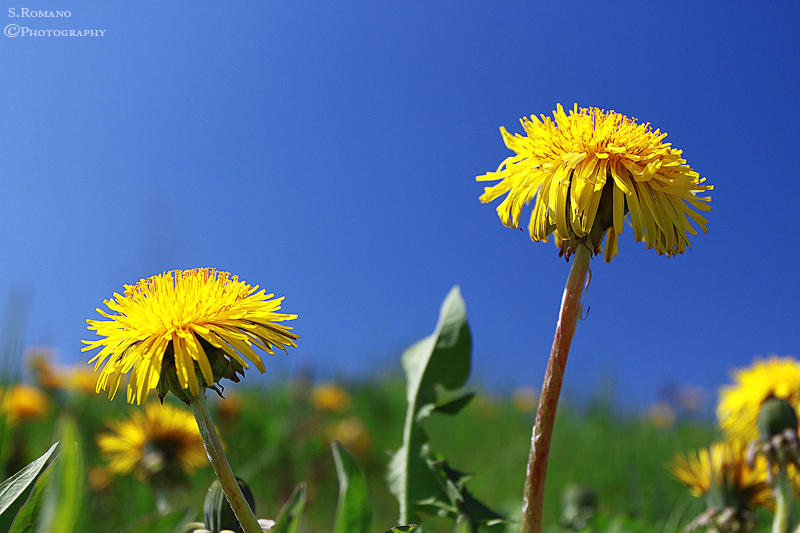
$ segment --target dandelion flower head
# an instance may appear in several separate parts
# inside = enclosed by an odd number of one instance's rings
[[[682,152],[663,142],[667,134],[619,113],[595,108],[579,108],[576,103],[568,115],[559,104],[552,119],[543,115],[520,119],[526,135],[512,135],[501,126],[501,133],[507,147],[516,153],[503,161],[497,170],[477,177],[477,181],[500,181],[486,189],[480,200],[485,203],[506,195],[497,208],[502,224],[517,229],[523,207],[534,200],[528,228],[532,241],[545,241],[552,232],[558,240],[574,248],[580,241],[589,245],[594,253],[599,253],[606,235],[605,257],[608,262],[617,252],[617,239],[628,216],[635,238],[661,254],[672,256],[685,251],[690,245],[687,234],[697,235],[696,226],[707,232],[707,220],[696,211],[708,211],[710,198],[698,195],[712,189],[682,158]]]
[[[800,362],[791,357],[780,357],[774,356],[764,360],[757,360],[750,367],[733,371],[733,384],[721,387],[717,415],[722,431],[729,437],[750,441],[758,438],[757,420],[762,403],[771,396],[787,400],[796,410],[800,410]]]
[[[747,463],[747,446],[741,441],[724,441],[714,443],[707,448],[702,448],[696,452],[676,456],[670,465],[670,469],[674,477],[689,487],[693,496],[699,497],[706,496],[712,506],[754,509],[759,506],[773,507],[771,490],[766,480],[766,467],[763,461],[758,461],[752,470]]]
[[[33,386],[22,384],[17,384],[5,390],[0,389],[0,415],[4,415],[9,423],[14,424],[21,421],[39,419],[45,416],[49,409],[49,400],[47,395],[41,390]]]
[[[313,387],[310,397],[311,403],[315,409],[326,411],[341,413],[347,410],[350,404],[350,395],[341,387],[334,383],[324,383]]]
[[[145,477],[165,471],[188,473],[208,463],[196,420],[191,413],[186,410],[167,404],[149,403],[144,410],[132,412],[129,419],[113,421],[109,423],[110,432],[100,434],[97,438],[97,444],[102,456],[108,461],[108,469],[115,474],[127,474],[133,471]]]
[[[97,382],[96,391],[107,390],[112,400],[123,376],[130,372],[127,399],[142,404],[151,390],[158,389],[161,399],[170,390],[187,403],[206,387],[211,387],[223,377],[236,381],[251,362],[263,374],[265,367],[254,346],[272,355],[274,347],[285,351],[288,346],[295,347],[296,335],[290,331],[294,328],[276,323],[294,319],[298,315],[279,313],[283,297],[277,298],[256,286],[251,286],[226,272],[205,268],[189,270],[175,270],[141,280],[135,285],[126,285],[123,295],[115,293],[113,298],[103,301],[111,313],[98,308],[97,312],[109,320],[87,320],[89,330],[95,330],[100,339],[86,342],[83,351],[101,349],[89,362],[97,372],[104,363]]]

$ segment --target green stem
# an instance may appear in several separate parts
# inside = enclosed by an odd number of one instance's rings
[[[167,514],[171,511],[171,507],[169,503],[165,488],[162,486],[157,486],[154,490],[154,495],[158,514],[163,516]]]
[[[263,533],[252,510],[246,501],[228,462],[225,455],[218,437],[207,406],[205,395],[201,395],[193,399],[192,404],[195,417],[197,421],[208,458],[215,472],[228,501],[237,519],[246,533]]]
[[[788,533],[789,529],[789,518],[790,510],[788,478],[787,473],[786,466],[782,460],[779,465],[779,471],[775,481],[774,490],[776,504],[772,528],[772,533]]]
[[[575,331],[581,310],[580,300],[592,253],[586,245],[579,245],[573,257],[573,261],[564,291],[554,339],[545,375],[532,436],[531,447],[527,467],[522,510],[522,533],[540,533],[542,528],[542,510],[545,480],[549,452],[556,411],[563,380],[568,351]]]

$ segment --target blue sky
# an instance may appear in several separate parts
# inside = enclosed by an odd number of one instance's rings
[[[672,382],[718,387],[733,367],[770,353],[799,355],[797,262],[799,257],[795,152],[800,137],[798,3],[789,1],[758,9],[744,3],[535,3],[229,2],[210,5],[71,1],[66,4],[40,2],[30,8],[71,10],[66,19],[5,19],[32,28],[106,29],[103,38],[0,37],[0,62],[3,66],[0,162],[3,190],[0,214],[0,299],[22,291],[32,297],[24,343],[56,345],[65,360],[83,360],[78,350],[96,306],[124,284],[169,269],[212,265],[286,296],[286,311],[299,313],[300,349],[269,364],[277,374],[312,365],[321,376],[350,376],[397,367],[400,350],[433,328],[439,304],[451,285],[461,285],[474,335],[474,379],[501,390],[523,384],[540,385],[567,268],[551,244],[531,244],[525,233],[504,229],[491,206],[477,202],[483,187],[473,177],[495,167],[508,154],[497,128],[519,131],[520,116],[551,112],[556,104],[607,107],[655,124],[714,187],[709,233],[695,238],[688,254],[667,260],[635,242],[629,227],[620,239],[620,254],[610,266],[594,259],[588,318],[579,325],[567,370],[567,390],[588,390],[613,377],[620,397],[650,401],[662,385]]]

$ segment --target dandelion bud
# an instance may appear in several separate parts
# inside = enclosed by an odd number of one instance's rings
[[[773,437],[786,434],[787,431],[796,436],[798,425],[798,417],[793,407],[787,400],[771,396],[765,400],[762,404],[758,415],[757,422],[760,438],[765,441],[769,441]]]

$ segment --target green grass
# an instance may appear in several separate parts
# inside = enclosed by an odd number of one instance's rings
[[[309,498],[304,517],[304,531],[329,531],[332,527],[338,488],[326,433],[331,425],[346,417],[358,417],[367,427],[372,444],[369,450],[356,456],[367,477],[374,514],[374,531],[383,531],[396,522],[398,505],[383,481],[389,451],[399,447],[405,406],[404,384],[400,379],[376,380],[344,386],[353,397],[349,410],[341,414],[316,411],[310,404],[308,386],[299,381],[269,388],[239,387],[243,410],[234,418],[223,418],[211,407],[234,471],[249,483],[256,497],[258,517],[274,518],[297,483],[307,481]],[[716,436],[712,422],[679,421],[671,427],[659,429],[631,413],[621,413],[602,403],[579,409],[564,405],[560,409],[553,439],[545,501],[545,523],[555,529],[560,513],[561,492],[567,485],[578,483],[596,490],[603,514],[631,519],[659,531],[676,530],[702,510],[702,502],[692,499],[684,488],[672,479],[664,466],[677,453],[709,444]],[[468,486],[478,498],[513,520],[518,516],[533,414],[515,409],[509,399],[480,395],[456,417],[435,416],[425,423],[433,445],[456,469],[475,474]],[[105,421],[123,416],[135,406],[127,406],[121,398],[109,403],[104,397],[85,396],[61,397],[61,407],[42,420],[26,422],[11,431],[3,430],[1,455],[6,477],[18,466],[40,455],[51,444],[56,411],[74,413],[83,441],[84,464],[89,468],[103,464],[94,442],[97,434],[105,430]],[[150,488],[133,477],[115,477],[106,491],[89,492],[78,531],[125,531],[155,513],[155,500]],[[170,493],[172,506],[192,508],[197,519],[202,519],[202,502],[213,475],[209,466],[193,474],[189,484]],[[427,531],[453,531],[449,523],[430,518]],[[517,531],[514,523],[506,530]]]

